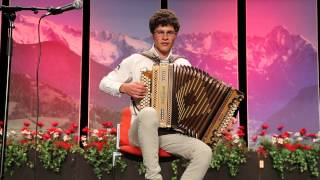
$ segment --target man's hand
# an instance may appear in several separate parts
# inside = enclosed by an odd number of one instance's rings
[[[123,93],[127,94],[135,99],[140,99],[144,98],[144,97],[147,93],[147,89],[143,83],[139,82],[133,82],[129,83],[123,83],[120,87],[120,92]]]

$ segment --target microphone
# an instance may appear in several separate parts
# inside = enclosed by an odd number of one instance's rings
[[[47,15],[46,13],[47,17],[49,15],[55,15],[63,13],[63,12],[75,9],[81,9],[83,5],[83,4],[82,0],[74,0],[73,3],[65,5],[65,6],[53,8],[49,8]]]

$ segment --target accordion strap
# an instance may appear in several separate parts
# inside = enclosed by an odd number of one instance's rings
[[[145,51],[143,52],[137,53],[148,58],[155,62],[157,64],[159,64],[161,60],[161,59],[152,52],[150,51]],[[174,62],[178,59],[180,58],[184,58],[183,56],[177,55],[171,55],[169,58],[169,63],[173,63]]]

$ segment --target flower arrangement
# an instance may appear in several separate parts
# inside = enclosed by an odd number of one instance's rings
[[[9,131],[7,134],[7,144],[5,166],[5,172],[12,174],[15,168],[25,165],[32,168],[34,165],[28,156],[28,151],[31,149],[35,151],[43,167],[48,170],[59,172],[61,169],[62,164],[65,160],[68,154],[73,154],[78,153],[84,157],[93,168],[96,175],[100,180],[104,172],[110,173],[112,166],[112,154],[116,147],[115,145],[116,141],[116,131],[111,121],[107,121],[103,123],[103,128],[99,129],[93,129],[85,128],[81,131],[86,132],[87,136],[81,136],[81,142],[84,148],[80,148],[79,143],[79,137],[74,133],[78,130],[78,125],[73,123],[65,130],[61,129],[58,122],[52,122],[49,128],[45,128],[43,121],[38,122],[38,130],[37,132],[30,127],[31,122],[29,120],[25,120],[22,127],[18,133],[14,131]],[[117,159],[117,164],[123,171],[127,165],[121,159]],[[2,121],[0,121],[0,136],[2,136]]]
[[[37,133],[31,126],[31,121],[25,120],[19,132],[11,131],[7,132],[7,143],[5,167],[6,173],[12,174],[17,167],[25,166],[34,167],[34,163],[28,155],[30,150],[36,153],[43,167],[54,172],[59,172],[68,154],[77,153],[83,156],[88,163],[92,166],[97,178],[101,179],[104,173],[110,173],[112,168],[112,154],[116,149],[116,130],[113,126],[112,122],[108,121],[102,123],[103,128],[99,129],[93,129],[85,128],[81,131],[87,135],[80,138],[74,133],[78,130],[77,124],[72,124],[64,130],[60,128],[58,122],[53,122],[48,126],[44,126],[43,122],[39,121]],[[298,170],[301,172],[308,172],[314,176],[319,176],[318,164],[320,159],[320,132],[316,133],[310,133],[304,128],[295,133],[283,130],[285,128],[281,125],[277,127],[277,134],[267,135],[269,127],[267,124],[263,124],[259,132],[251,138],[256,145],[256,151],[261,157],[265,158],[269,157],[272,161],[274,167],[283,179],[286,171]],[[210,166],[212,168],[218,170],[223,166],[227,166],[231,176],[235,176],[238,172],[241,165],[247,161],[246,156],[247,150],[245,142],[243,139],[244,133],[244,127],[240,126],[236,127],[236,119],[233,119],[233,123],[227,127],[221,136],[220,140],[213,148],[213,154]],[[177,168],[180,161],[179,159],[172,162],[173,177],[170,179],[177,179]],[[121,168],[123,172],[127,165],[121,158],[117,158],[116,166]],[[142,173],[146,170],[140,162],[137,169]],[[0,121],[0,136],[2,136],[2,121]],[[79,140],[82,144],[83,148],[79,147]]]
[[[300,131],[295,133],[283,130],[284,126],[280,124],[277,128],[278,133],[270,136],[266,135],[269,127],[268,124],[263,124],[259,133],[252,137],[252,141],[256,143],[257,147],[257,152],[263,157],[270,156],[274,167],[282,179],[284,178],[284,173],[287,171],[299,170],[301,172],[308,172],[314,176],[319,176],[318,162],[320,157],[320,132],[316,133],[307,133],[307,129],[301,127]]]
[[[52,122],[50,128],[44,129],[44,122],[38,122],[38,131],[30,129],[30,120],[25,120],[21,129],[19,133],[13,131],[9,131],[7,135],[7,146],[5,166],[7,171],[11,170],[15,167],[19,167],[26,163],[29,167],[33,166],[32,162],[28,159],[28,149],[34,149],[38,156],[40,161],[45,169],[51,170],[55,172],[59,172],[60,168],[66,157],[69,153],[74,153],[79,151],[80,149],[77,145],[77,141],[78,137],[74,135],[75,131],[78,127],[76,124],[73,124],[65,131],[57,127],[59,122]],[[15,153],[18,151],[20,153]]]
[[[93,166],[96,176],[101,180],[103,173],[110,173],[112,169],[112,154],[116,149],[116,130],[113,126],[112,121],[107,121],[102,124],[105,129],[90,129],[86,127],[81,131],[88,135],[86,136],[82,136],[81,139],[84,149],[82,153],[90,165]],[[122,172],[127,167],[126,163],[119,158],[116,161],[116,166],[120,167]]]
[[[59,122],[52,122],[50,127],[44,131],[43,126],[45,125],[41,122],[38,122],[39,131],[37,137],[32,138],[28,137],[32,134],[28,127],[23,128],[26,133],[23,133],[25,140],[28,144],[28,140],[32,140],[34,139],[39,142],[37,144],[36,150],[39,154],[39,158],[44,168],[51,170],[55,172],[59,172],[63,162],[64,162],[69,152],[70,153],[75,153],[81,150],[77,145],[78,140],[78,136],[74,134],[79,126],[73,123],[72,123],[70,127],[65,130],[61,130],[63,129],[57,127]],[[26,127],[26,122],[24,124]]]
[[[237,130],[234,128],[237,123],[237,119],[233,118],[232,122],[226,129],[223,133],[223,135],[220,142],[218,142],[216,146],[213,149],[213,153],[211,162],[210,166],[211,168],[219,170],[220,169],[222,165],[226,165],[228,167],[230,175],[235,177],[239,170],[241,164],[245,163],[246,161],[246,157],[245,155],[247,151],[246,144],[243,138],[244,134],[244,127],[240,125],[237,129]]]
[[[16,135],[15,131],[11,131],[9,132],[8,133],[8,137],[6,153],[6,157],[5,164],[4,168],[5,172],[11,175],[13,174],[15,168],[23,166],[25,164],[29,164],[29,166],[32,166],[33,165],[29,162],[28,161],[27,153],[28,149],[26,146],[22,146],[14,140],[14,138]],[[1,137],[0,143],[0,147],[2,148],[3,122],[4,121],[0,121],[0,139]]]

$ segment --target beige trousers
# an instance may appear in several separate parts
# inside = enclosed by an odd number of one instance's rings
[[[158,136],[159,121],[157,117],[156,109],[149,107],[143,109],[138,113],[138,117],[133,123],[129,131],[129,137],[130,143],[141,148],[142,153],[143,157],[143,162],[146,168],[145,178],[152,180],[162,180],[162,176],[160,174],[161,169],[159,165],[159,160],[158,153],[159,147],[171,153],[180,156],[191,161],[182,176],[180,180],[202,180],[206,173],[210,163],[212,155],[212,151],[210,147],[198,139],[179,134],[171,134],[160,136]]]

